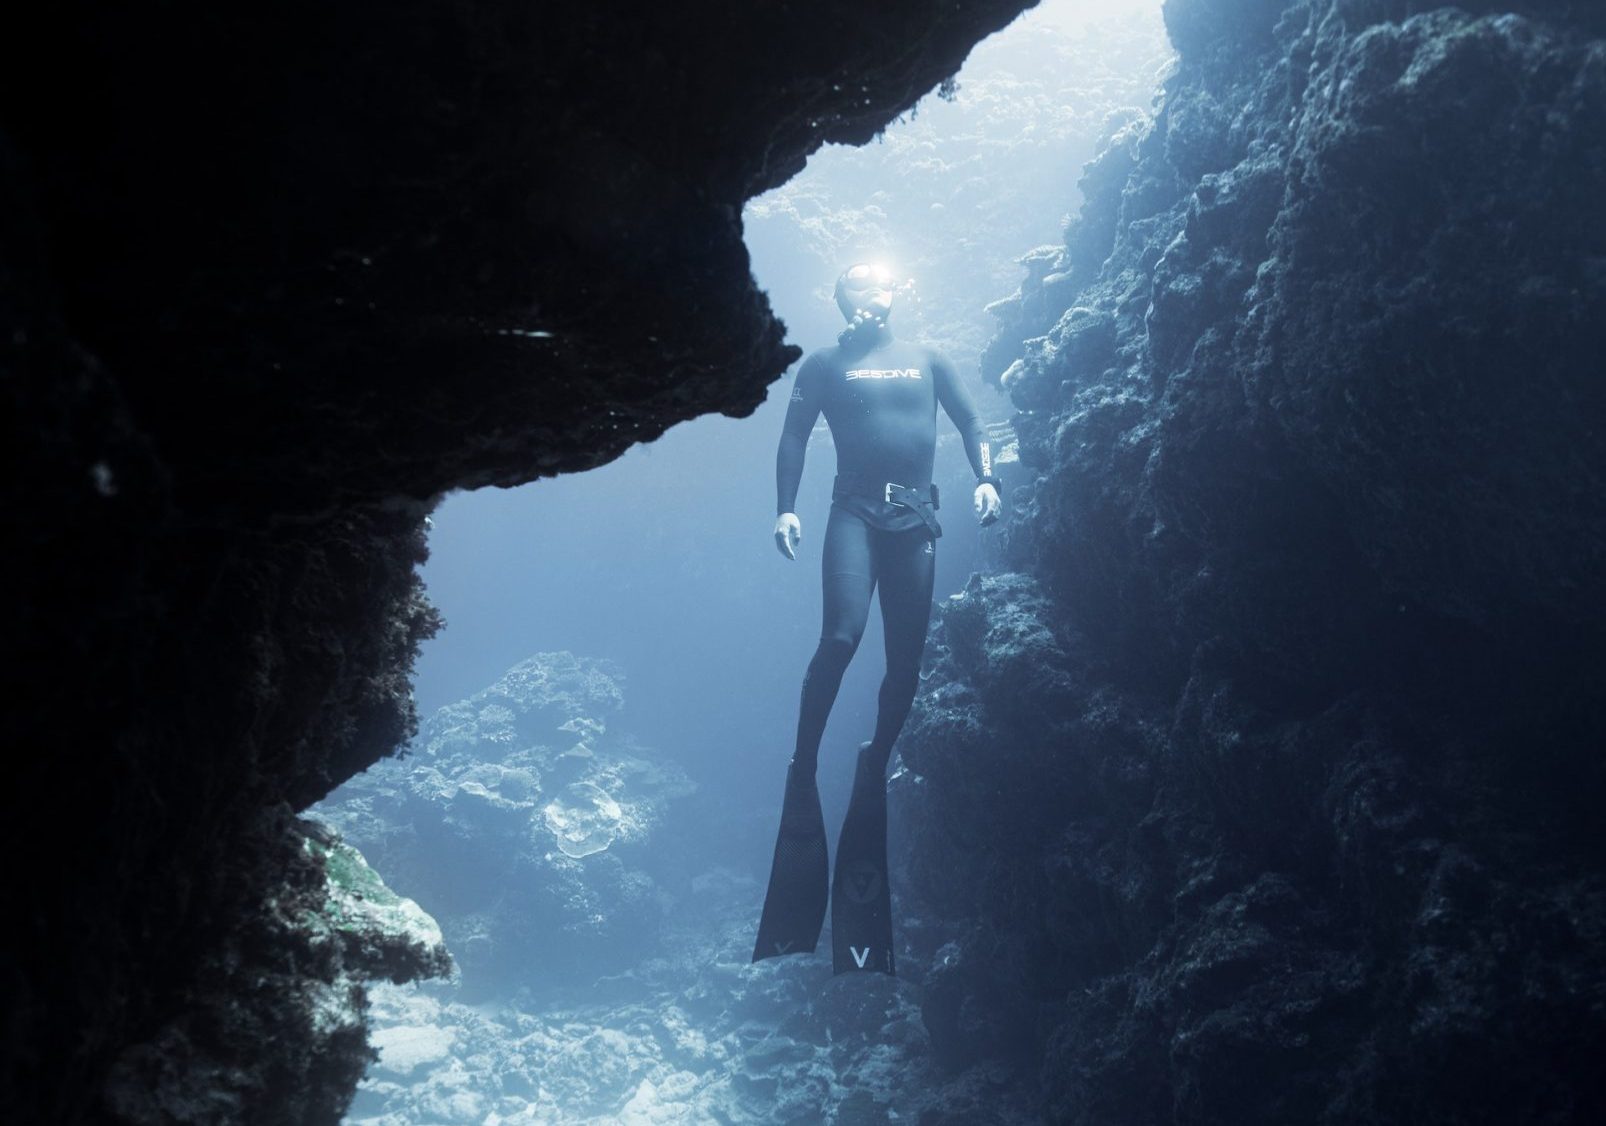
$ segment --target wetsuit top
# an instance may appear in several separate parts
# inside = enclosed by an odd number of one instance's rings
[[[884,335],[869,346],[836,346],[812,352],[797,372],[777,456],[777,514],[794,511],[809,434],[823,411],[837,450],[837,476],[872,483],[895,483],[920,488],[931,483],[936,441],[935,410],[940,403],[961,434],[970,464],[978,479],[991,473],[990,453],[978,415],[952,364],[932,348],[900,342]],[[893,532],[921,526],[920,516],[907,507],[887,503],[884,499],[845,495],[839,490],[834,500],[877,527]]]

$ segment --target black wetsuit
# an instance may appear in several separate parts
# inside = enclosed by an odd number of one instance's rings
[[[885,501],[879,486],[889,482],[924,490],[931,484],[936,440],[936,411],[939,403],[959,430],[973,471],[980,478],[992,469],[980,420],[953,366],[933,349],[892,340],[885,329],[866,345],[847,344],[810,353],[797,373],[777,457],[777,513],[793,512],[809,434],[823,411],[837,450],[837,482],[823,547],[824,612],[821,638],[804,680],[794,761],[812,775],[821,737],[843,675],[865,629],[871,596],[879,585],[887,662],[872,745],[883,770],[915,694],[928,623],[934,571],[934,539],[918,511]]]
[[[873,739],[860,750],[852,794],[839,842],[830,898],[834,972],[896,972],[886,852],[886,764],[916,692],[929,615],[934,572],[935,519],[928,504],[936,440],[935,416],[939,403],[959,427],[972,468],[980,478],[990,473],[989,454],[975,410],[951,365],[932,349],[894,342],[884,328],[808,356],[797,375],[777,457],[778,513],[793,512],[809,434],[823,411],[836,444],[838,473],[823,548],[824,613],[820,642],[804,678],[794,758],[789,766],[771,875],[754,950],[754,960],[815,949],[827,904],[827,846],[815,775],[821,736],[844,674],[865,628],[871,596],[880,587],[887,660]]]

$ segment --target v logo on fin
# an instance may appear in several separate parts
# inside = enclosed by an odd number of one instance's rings
[[[791,950],[793,944],[793,940],[788,940],[784,942],[777,941],[774,945],[776,954],[783,955]]]
[[[867,946],[861,952],[860,948],[850,946],[850,952],[851,952],[857,967],[861,969],[865,968],[868,958],[872,948]]]

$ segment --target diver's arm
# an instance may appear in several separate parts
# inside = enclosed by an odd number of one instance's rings
[[[997,490],[998,480],[993,474],[991,449],[970,395],[950,362],[934,350],[931,355],[931,366],[938,400],[960,433],[968,460],[978,480],[973,499],[973,506],[982,524],[987,525],[997,520],[1001,509],[1001,499]]]
[[[821,410],[821,381],[818,362],[812,354],[804,362],[796,375],[777,452],[776,467],[777,499],[777,518],[774,535],[778,549],[791,560],[794,556],[801,539],[801,526],[794,510],[805,458],[808,439]]]

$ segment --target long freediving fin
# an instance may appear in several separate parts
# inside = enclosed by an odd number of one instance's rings
[[[860,748],[851,800],[839,841],[831,896],[833,967],[834,974],[867,971],[895,974],[890,892],[887,871],[886,828],[886,783],[880,755],[869,753],[869,743]]]
[[[813,953],[823,925],[828,896],[828,861],[826,835],[818,790],[813,773],[801,771],[794,762],[789,766],[771,874],[752,961],[793,953]]]

